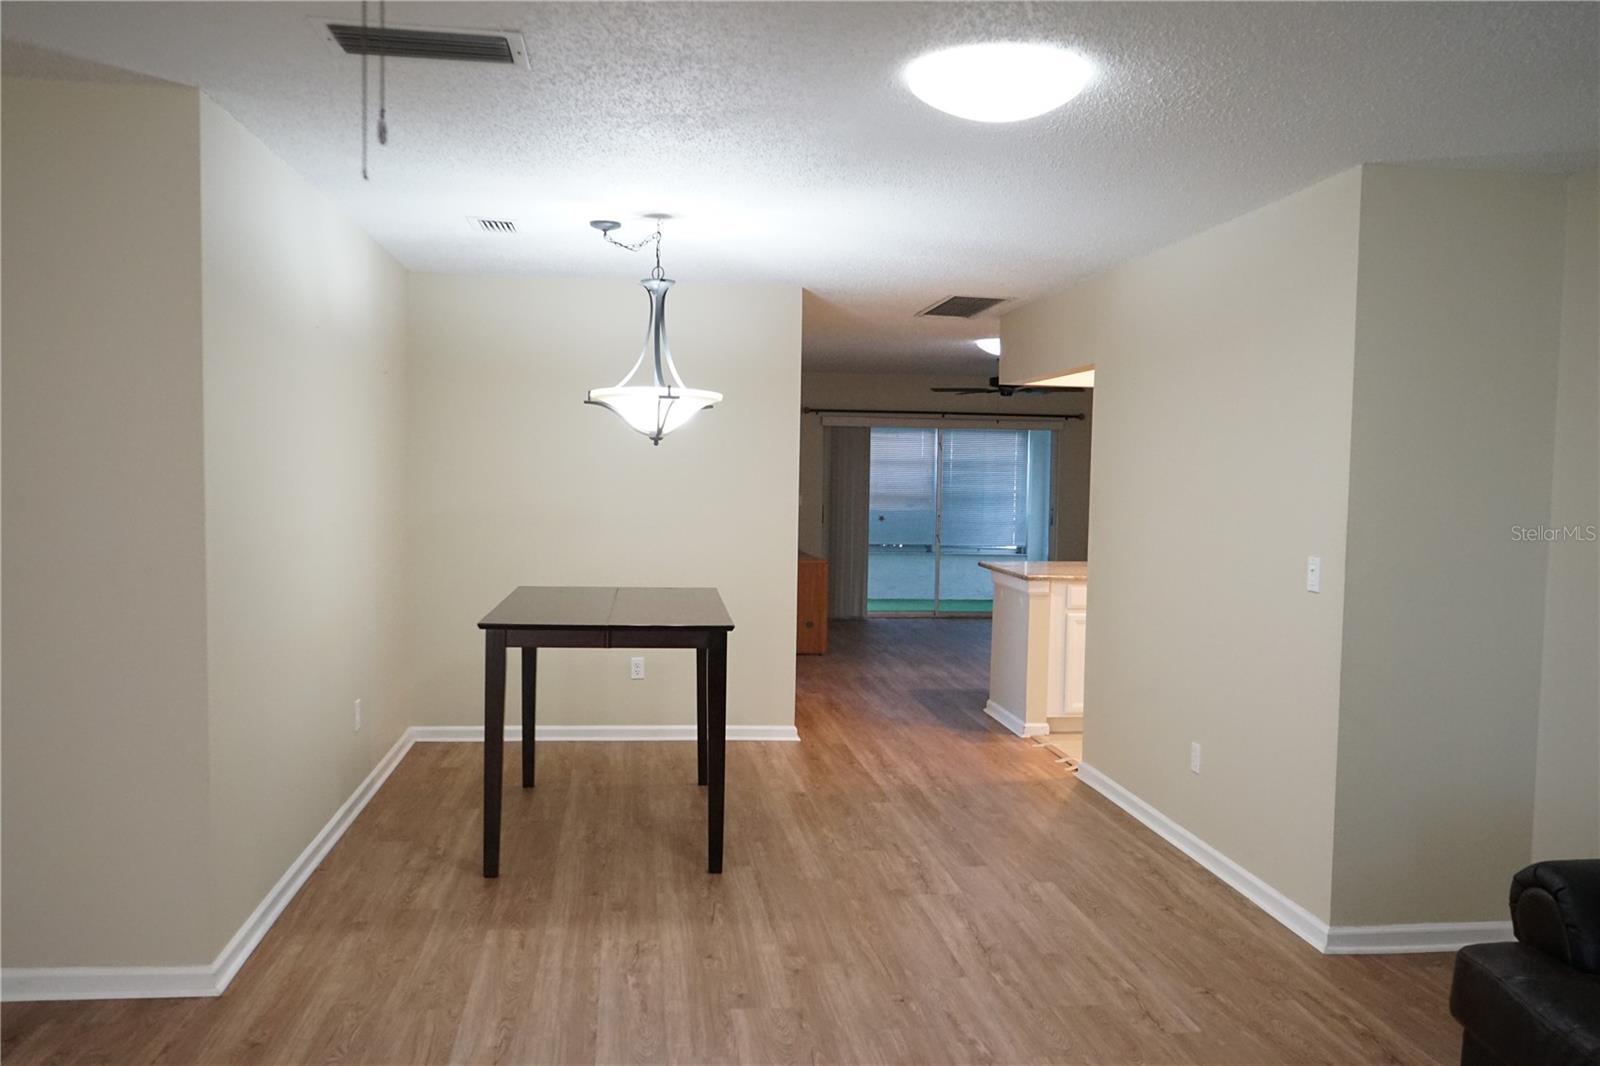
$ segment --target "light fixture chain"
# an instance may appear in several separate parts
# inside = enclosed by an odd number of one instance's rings
[[[659,231],[646,238],[631,244],[620,241],[611,236],[609,232],[603,234],[604,239],[615,246],[629,252],[636,251],[653,242],[658,242],[660,238]]]
[[[661,245],[662,239],[661,220],[657,219],[655,231],[650,235],[634,243],[628,243],[615,239],[607,228],[601,230],[603,239],[614,246],[629,252],[637,251],[650,244],[654,243],[655,264],[651,272],[651,278],[663,279],[665,275],[661,262]]]

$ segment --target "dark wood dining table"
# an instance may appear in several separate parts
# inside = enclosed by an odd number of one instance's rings
[[[507,649],[522,648],[522,788],[534,788],[537,657],[538,648],[691,648],[696,651],[698,784],[707,788],[707,868],[709,873],[721,873],[723,849],[727,639],[734,626],[715,588],[518,586],[478,623],[486,639],[483,849],[483,876],[498,877],[499,863]]]

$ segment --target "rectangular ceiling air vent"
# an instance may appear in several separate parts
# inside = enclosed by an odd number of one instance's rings
[[[471,220],[477,229],[486,232],[500,234],[512,234],[517,232],[516,221],[509,219],[474,217]]]
[[[997,298],[966,296],[952,296],[918,312],[916,316],[945,317],[969,319],[1004,302],[1006,298]]]
[[[335,44],[348,54],[500,64],[517,64],[524,61],[521,35],[488,31],[453,31],[387,26],[329,23],[325,29]]]

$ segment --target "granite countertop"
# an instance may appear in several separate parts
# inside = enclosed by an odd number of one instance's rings
[[[1087,563],[1082,561],[1020,561],[1014,562],[991,560],[981,560],[978,565],[989,570],[1023,580],[1042,581],[1087,582],[1088,572]]]

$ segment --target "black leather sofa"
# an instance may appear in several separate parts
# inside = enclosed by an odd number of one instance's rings
[[[1457,953],[1450,999],[1451,1013],[1464,1025],[1461,1066],[1600,1066],[1600,859],[1541,862],[1527,867],[1513,876],[1509,900],[1516,942],[1470,945]]]

